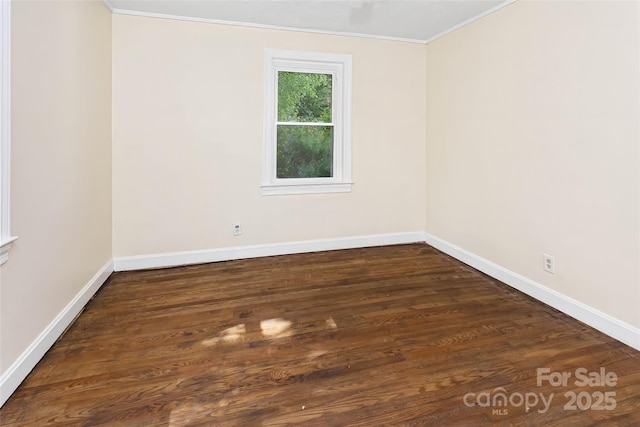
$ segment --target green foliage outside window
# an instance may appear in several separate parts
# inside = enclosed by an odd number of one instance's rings
[[[319,125],[332,123],[332,75],[328,74],[301,73],[296,72],[278,72],[278,117],[277,136],[277,178],[296,178],[329,177],[333,176],[333,125]],[[313,125],[305,125],[300,123],[316,123]],[[297,124],[283,124],[292,122]]]

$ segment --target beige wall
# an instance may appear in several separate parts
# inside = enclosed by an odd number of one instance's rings
[[[12,199],[13,232],[21,238],[14,244],[8,263],[0,267],[0,372],[4,372],[105,263],[114,257],[247,245],[425,230],[443,239],[637,327],[640,323],[640,171],[638,3],[519,2],[427,45],[203,24],[109,14],[101,2],[14,2],[13,6]],[[353,191],[349,194],[262,197],[260,193],[262,144],[262,57],[264,47],[353,54]],[[542,252],[556,256],[556,275],[542,272]],[[231,222],[242,222],[244,236],[232,237]]]
[[[19,237],[9,255],[9,261],[0,268],[0,369],[4,372],[90,280],[111,258],[111,15],[102,2],[12,2],[12,232]]]
[[[434,42],[427,46],[427,101],[426,228],[427,232],[630,324],[640,328],[640,207],[639,125],[640,109],[639,64],[640,46],[638,2],[536,2],[520,1]],[[541,269],[543,252],[556,256],[556,275],[550,275]]]
[[[425,57],[423,45],[365,39],[113,15],[113,180],[114,257],[260,244],[402,232],[421,231],[424,226]],[[353,62],[353,191],[349,194],[281,196],[261,196],[263,113],[263,48],[303,50],[352,54]],[[242,222],[244,236],[232,237],[232,222]]]

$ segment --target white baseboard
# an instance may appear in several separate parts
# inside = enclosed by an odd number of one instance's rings
[[[312,252],[356,248],[410,243],[425,242],[425,232],[408,232],[406,233],[385,234],[344,238],[314,240],[282,243],[233,247],[193,251],[166,253],[116,258],[114,260],[114,271],[124,271],[167,267],[260,257]]]
[[[113,271],[122,271],[176,266],[238,259],[322,251],[420,242],[424,242],[474,268],[554,308],[640,351],[640,329],[632,326],[596,309],[533,281],[439,238],[424,232],[409,232],[345,238],[316,240],[193,251],[158,254],[117,258],[105,264],[64,309],[56,317],[38,337],[0,377],[0,406],[2,406],[98,290]]]
[[[474,268],[578,320],[606,334],[611,337],[640,351],[640,329],[635,327],[574,299],[511,271],[437,237],[425,232],[425,239],[428,244]]]
[[[114,271],[124,271],[224,261],[238,259],[353,248],[421,242],[425,242],[468,265],[600,331],[640,351],[640,329],[626,323],[594,308],[489,261],[477,255],[430,234],[423,232],[411,232],[332,239],[328,239],[214,249],[197,251],[179,252],[126,257],[114,259]]]
[[[0,408],[27,376],[45,354],[77,316],[88,302],[104,283],[113,271],[113,262],[109,261],[94,276],[54,319],[9,368],[0,378]]]

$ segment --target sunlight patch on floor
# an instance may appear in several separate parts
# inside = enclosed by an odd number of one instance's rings
[[[275,338],[286,337],[290,336],[293,332],[290,328],[293,322],[280,318],[276,318],[274,319],[265,320],[260,322],[260,326],[263,336],[267,338]]]
[[[321,349],[316,349],[318,350],[314,350],[310,351],[307,357],[309,359],[314,359],[322,356],[328,352],[327,350]]]
[[[246,329],[245,324],[241,324],[228,328],[219,333],[218,336],[206,339],[202,341],[202,344],[206,346],[212,346],[221,343],[232,343],[244,340]]]
[[[292,328],[293,322],[282,318],[274,318],[272,319],[264,320],[260,322],[260,326],[261,334],[263,338],[271,339],[287,337],[291,336],[295,332]],[[215,336],[210,338],[205,339],[200,343],[205,346],[212,346],[220,344],[227,344],[245,341],[247,334],[247,328],[245,324],[239,324],[222,331]],[[337,329],[337,325],[333,318],[329,317],[325,322],[328,329]],[[317,357],[322,354],[313,353],[310,357]]]

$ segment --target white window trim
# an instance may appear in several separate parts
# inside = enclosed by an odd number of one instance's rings
[[[351,55],[269,49],[265,49],[264,62],[264,112],[265,110],[262,195],[270,195],[350,192],[352,187],[351,176],[351,134],[352,62]],[[276,177],[277,145],[276,139],[277,101],[277,71],[310,72],[333,74],[333,98],[332,107],[334,130],[333,176],[329,178],[292,178],[284,179]]]
[[[12,243],[17,237],[12,236],[10,230],[10,138],[11,134],[10,129],[10,47],[11,43],[10,38],[10,1],[2,0],[0,3],[0,21],[2,25],[2,30],[0,34],[0,44],[1,76],[0,83],[1,87],[0,112],[0,265],[4,264],[8,259],[9,251]]]

